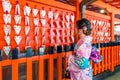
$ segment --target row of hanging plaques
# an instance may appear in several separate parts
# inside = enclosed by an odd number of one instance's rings
[[[111,35],[110,30],[110,25],[111,27],[110,22],[110,20],[98,17],[90,15],[86,15],[86,18],[90,20],[92,28],[92,31],[93,43],[98,43],[105,42],[109,42],[111,39],[110,33]]]
[[[31,27],[30,18],[31,18],[30,16],[31,12],[33,16],[34,36],[36,46],[38,46],[39,39],[38,39],[40,34],[41,36],[42,36],[42,45],[50,44],[54,45],[58,44],[61,45],[65,44],[74,43],[74,23],[75,17],[74,12],[68,12],[60,11],[56,9],[57,10],[52,10],[52,8],[49,8],[49,11],[45,10],[45,7],[41,7],[41,9],[37,9],[37,6],[34,7],[36,8],[31,8],[28,3],[23,7],[23,11],[19,11],[21,6],[20,6],[18,1],[16,1],[16,3],[14,17],[10,14],[12,7],[13,7],[9,0],[2,0],[3,15],[3,19],[4,23],[3,27],[4,33],[4,39],[6,43],[6,45],[2,47],[6,55],[9,55],[12,45],[11,47],[11,32],[12,34],[11,28],[14,28],[15,33],[14,38],[15,41],[18,48],[19,48],[20,44],[22,40],[22,36],[20,35],[21,29],[21,20],[22,18],[25,18],[24,22],[25,22],[24,32],[26,37],[25,47],[28,46],[30,46],[30,36],[32,36],[28,34],[32,33],[30,31]],[[12,18],[14,18],[15,23],[12,27],[11,25],[11,22]],[[21,12],[25,13],[24,14],[24,16],[25,17],[21,16]],[[41,35],[40,33],[40,29],[42,29],[42,33]],[[39,17],[37,16],[39,13]],[[48,39],[48,43],[47,41]]]

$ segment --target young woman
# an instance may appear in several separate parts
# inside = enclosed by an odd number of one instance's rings
[[[70,74],[71,80],[93,80],[92,68],[90,64],[90,62],[91,58],[94,62],[100,62],[101,60],[101,58],[99,52],[93,48],[91,44],[92,42],[92,37],[90,36],[91,34],[92,29],[91,28],[91,23],[86,19],[80,19],[82,20],[78,20],[76,23],[78,34],[80,38],[80,39],[77,43],[75,48],[74,51],[75,54],[74,55],[70,55],[68,58],[68,69],[70,72]]]

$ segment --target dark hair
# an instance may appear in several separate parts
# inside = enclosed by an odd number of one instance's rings
[[[90,35],[92,30],[91,28],[91,24],[90,21],[84,18],[82,19],[77,21],[76,23],[77,29],[82,29],[84,34],[86,35]],[[86,27],[86,30],[83,29],[83,27]]]

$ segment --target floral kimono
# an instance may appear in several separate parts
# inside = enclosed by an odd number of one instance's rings
[[[85,38],[80,39],[76,45],[75,49],[74,50],[75,54],[74,55],[70,55],[68,58],[68,69],[70,72],[70,74],[71,80],[93,80],[92,68],[90,64],[90,60],[92,59],[93,61],[97,63],[98,61],[99,63],[101,58],[100,55],[99,56],[98,51],[94,48],[93,48],[91,44],[92,42],[92,37],[88,36],[83,37]]]

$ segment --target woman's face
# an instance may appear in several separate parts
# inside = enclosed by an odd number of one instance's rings
[[[80,38],[83,34],[83,30],[81,29],[79,29],[77,33],[78,33],[78,34]]]

